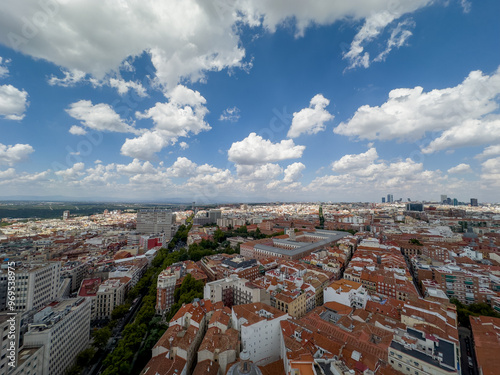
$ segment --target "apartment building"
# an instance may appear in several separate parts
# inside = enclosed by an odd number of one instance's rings
[[[46,263],[22,265],[16,267],[16,289],[15,310],[20,311],[29,311],[33,309],[37,309],[52,301],[56,298],[60,283],[61,266],[60,262],[46,262]],[[0,270],[0,293],[5,294],[0,297],[0,310],[6,310],[7,276],[7,268]]]
[[[258,365],[265,365],[280,359],[280,322],[290,318],[290,315],[261,302],[232,306],[232,324],[234,328],[240,332],[240,336],[242,349],[248,353],[252,362]]]
[[[154,209],[142,209],[138,211],[137,216],[137,221],[136,228],[137,232],[141,233],[150,234],[155,234],[164,233],[166,240],[172,238],[175,221],[175,216],[170,209],[152,208]]]
[[[360,308],[364,309],[368,300],[368,294],[365,287],[361,283],[345,279],[341,279],[335,281],[324,289],[324,302],[336,302],[346,306]]]
[[[100,284],[96,294],[95,303],[95,319],[111,319],[111,314],[115,307],[124,303],[127,285],[131,278],[126,278],[114,279],[110,279],[106,280]]]
[[[436,335],[429,335],[424,331],[418,329],[407,327],[406,331],[402,330],[398,330],[395,334],[388,351],[388,360],[391,366],[396,370],[406,375],[442,375],[459,374],[459,358],[456,343]]]
[[[270,304],[270,295],[267,290],[245,279],[241,279],[236,275],[232,274],[230,277],[223,279],[214,281],[206,284],[204,290],[204,299],[209,299],[214,303],[222,301],[225,306],[231,307],[236,305],[259,302]]]
[[[90,320],[91,312],[90,301],[84,298],[75,298],[66,300],[59,302],[53,302],[35,314],[33,319],[33,323],[28,325],[28,331],[24,336],[24,347],[28,348],[44,346],[43,355],[43,369],[40,375],[60,375],[64,374],[67,368],[72,365],[78,353],[85,349],[88,346],[90,337]]]

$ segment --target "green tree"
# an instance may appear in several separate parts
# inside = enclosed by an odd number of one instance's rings
[[[92,332],[92,336],[94,340],[93,344],[97,349],[101,349],[105,348],[108,342],[112,335],[111,329],[107,326],[100,329],[96,330]]]

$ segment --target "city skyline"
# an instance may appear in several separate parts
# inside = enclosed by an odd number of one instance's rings
[[[314,2],[271,5],[257,1],[217,1],[209,5],[193,0],[174,7],[172,2],[124,2],[115,6],[97,1],[63,4],[55,0],[37,1],[26,0],[6,5],[0,17],[0,198],[33,197],[59,197],[63,199],[142,201],[177,199],[202,203],[292,201],[379,202],[390,193],[395,199],[436,200],[444,193],[460,201],[499,202],[500,172],[500,52],[498,38],[500,27],[496,19],[500,6],[497,2],[435,1],[350,2]]]

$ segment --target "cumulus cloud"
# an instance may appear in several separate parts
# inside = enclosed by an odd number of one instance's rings
[[[135,90],[138,96],[143,97],[147,97],[147,91],[140,82],[134,81],[126,81],[121,78],[109,78],[108,82],[110,87],[116,88],[120,95],[124,95],[128,93],[129,89]]]
[[[188,177],[196,175],[197,164],[185,157],[178,157],[176,161],[167,170],[168,175],[174,177]]]
[[[179,145],[180,146],[182,150],[184,150],[188,148],[189,148],[189,144],[188,144],[185,142],[180,142]]]
[[[70,105],[70,106],[66,111],[70,116],[80,121],[83,126],[99,131],[133,133],[137,133],[137,129],[123,121],[120,117],[113,109],[110,105],[102,103],[94,105],[90,100],[81,100]]]
[[[205,72],[245,67],[245,50],[239,35],[239,26],[262,27],[272,33],[279,27],[292,27],[297,37],[303,35],[308,27],[315,25],[327,25],[346,19],[358,21],[364,20],[364,24],[356,36],[346,57],[351,65],[356,64],[359,56],[364,56],[363,47],[378,36],[392,21],[430,4],[432,0],[396,0],[389,2],[382,0],[355,0],[347,2],[331,1],[320,1],[308,2],[293,0],[279,3],[259,0],[216,1],[188,0],[180,2],[173,0],[153,1],[123,0],[119,4],[98,0],[74,0],[63,5],[56,1],[43,2],[43,7],[38,0],[26,0],[5,3],[0,18],[0,43],[38,59],[45,59],[71,72],[77,70],[90,74],[99,79],[113,71],[130,67],[130,61],[146,52],[156,70],[156,79],[163,85],[171,87],[182,81],[196,81],[205,79]],[[45,17],[44,27],[37,27],[33,22],[35,16]],[[34,25],[30,30],[25,24]]]
[[[74,125],[69,129],[69,133],[75,135],[83,135],[87,134],[87,131],[83,128],[79,126],[75,125]]]
[[[126,174],[139,175],[155,173],[155,169],[153,165],[148,161],[141,163],[139,159],[135,159],[127,165],[119,164],[116,165],[116,171],[119,173]]]
[[[378,155],[376,149],[372,147],[364,153],[358,154],[348,154],[344,155],[341,159],[332,163],[332,170],[338,172],[354,170],[364,168],[371,164],[378,159]]]
[[[18,89],[11,85],[0,85],[0,114],[4,119],[13,120],[21,120],[25,117],[25,113],[26,109],[29,104],[27,100],[28,94],[26,91]]]
[[[235,107],[230,107],[232,108],[228,108],[223,111],[219,118],[219,121],[223,121],[236,122],[239,120],[240,116],[240,112],[239,108]]]
[[[202,131],[207,131],[212,128],[204,119],[209,110],[205,106],[206,102],[205,98],[197,91],[192,90],[182,85],[178,85],[166,94],[170,101],[163,103],[156,103],[155,106],[147,110],[143,113],[137,111],[136,116],[139,119],[152,119],[154,125],[153,129],[146,131],[137,138],[127,139],[121,149],[121,153],[124,155],[142,159],[150,159],[158,152],[168,145],[176,143],[179,137],[186,137],[198,134]]]
[[[283,172],[281,167],[277,164],[271,163],[260,165],[236,165],[237,175],[241,178],[245,180],[258,181],[263,181],[276,178],[278,176]]]
[[[56,171],[53,173],[57,176],[60,177],[65,180],[75,180],[85,175],[85,166],[83,162],[79,162],[77,163],[76,163],[71,167],[64,170]]]
[[[246,165],[263,164],[287,159],[300,158],[305,150],[305,146],[295,145],[293,140],[283,140],[279,143],[273,143],[269,140],[265,140],[260,136],[255,133],[250,133],[248,137],[241,141],[234,142],[228,152],[228,156],[229,160],[238,164]]]
[[[409,158],[390,162],[381,160],[378,156],[375,148],[371,148],[366,153],[347,155],[332,163],[332,169],[336,174],[317,177],[307,186],[307,191],[319,191],[328,192],[331,188],[348,193],[350,197],[357,195],[363,200],[368,191],[372,192],[377,191],[382,195],[389,191],[413,192],[413,194],[421,194],[426,191],[435,191],[445,179],[439,170],[435,171],[425,170],[422,163],[417,163]]]
[[[485,75],[480,71],[472,71],[462,83],[454,87],[424,92],[423,87],[393,89],[389,94],[389,99],[380,106],[373,107],[366,105],[360,107],[349,121],[343,122],[335,128],[334,132],[338,134],[372,140],[410,140],[414,141],[421,138],[428,132],[442,132],[441,136],[431,142],[423,151],[429,153],[448,148],[482,144],[494,140],[500,140],[500,130],[498,118],[492,114],[499,108],[500,80],[500,68],[493,75]]]
[[[486,147],[481,154],[476,155],[476,158],[480,159],[489,157],[494,156],[500,155],[500,144],[496,145],[494,145]]]
[[[497,158],[492,158],[485,161],[481,164],[482,168],[481,173],[481,179],[490,184],[494,186],[500,186],[500,157],[495,157]]]
[[[500,142],[500,117],[495,117],[480,119],[468,119],[459,124],[454,126],[449,129],[444,131],[440,136],[430,142],[428,146],[421,150],[425,153],[431,153],[442,150],[468,146],[473,146]]]
[[[450,174],[461,174],[473,172],[469,164],[462,163],[458,165],[447,170],[449,171],[446,171]]]
[[[304,133],[307,134],[315,134],[321,131],[324,131],[326,127],[324,123],[331,120],[335,117],[329,113],[325,108],[329,105],[330,101],[321,94],[317,94],[311,99],[309,108],[305,108],[298,112],[294,112],[291,126],[286,137],[294,138]]]
[[[26,160],[29,156],[34,150],[32,146],[27,144],[5,145],[0,143],[0,165],[7,165],[11,166],[22,161]]]
[[[287,166],[284,172],[284,177],[283,181],[287,183],[297,182],[296,181],[302,178],[302,172],[305,168],[304,164],[300,162],[296,162]]]
[[[129,139],[128,137],[121,148],[121,154],[127,156],[144,160],[149,160],[153,158],[155,154],[161,150],[168,145],[168,141],[164,138],[160,132],[156,131],[148,131],[138,137]]]

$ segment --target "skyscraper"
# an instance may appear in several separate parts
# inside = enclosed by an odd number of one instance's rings
[[[471,206],[476,207],[478,206],[478,199],[476,198],[471,198],[470,201]]]
[[[447,199],[447,195],[441,195],[440,203],[446,203]]]
[[[382,197],[382,201],[380,202],[385,203],[386,202],[386,198],[384,197]]]
[[[392,194],[388,194],[387,197],[387,203],[391,203],[394,202],[394,199]]]

